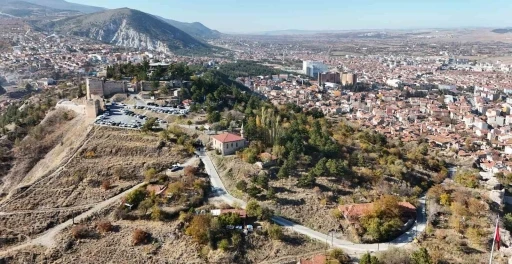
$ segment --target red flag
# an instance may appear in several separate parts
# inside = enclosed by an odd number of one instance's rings
[[[495,237],[494,237],[497,248],[498,251],[500,248],[500,244],[501,240],[499,230],[499,223],[497,222],[495,233]]]

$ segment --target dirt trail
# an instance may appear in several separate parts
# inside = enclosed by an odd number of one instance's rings
[[[86,207],[93,206],[92,208],[85,212],[77,216],[73,219],[70,219],[65,222],[58,225],[48,230],[37,238],[28,241],[22,244],[0,251],[0,256],[3,256],[11,252],[25,248],[31,246],[40,245],[48,247],[52,247],[55,246],[55,236],[63,230],[73,224],[73,221],[78,222],[89,217],[94,214],[110,206],[114,203],[122,198],[127,194],[132,191],[142,186],[147,183],[140,183],[129,189],[113,197],[106,200],[93,205],[86,205],[74,207],[59,208],[45,209],[41,209],[42,211],[47,210],[68,210]],[[184,163],[183,166],[187,166],[196,164],[199,159],[197,158],[191,158]],[[0,215],[12,214],[21,213],[25,213],[24,211],[19,211],[10,213],[0,212]],[[69,163],[71,159],[62,166],[64,166]],[[27,211],[26,213],[30,213],[35,211]]]
[[[89,210],[81,214],[76,217],[58,225],[48,230],[40,236],[25,243],[7,249],[0,252],[0,256],[4,256],[9,253],[18,250],[31,246],[42,245],[42,246],[51,247],[55,246],[55,236],[60,232],[73,224],[73,221],[78,222],[89,217],[105,208],[106,208],[123,197],[128,193],[144,185],[146,183],[141,183],[109,199],[99,203]]]

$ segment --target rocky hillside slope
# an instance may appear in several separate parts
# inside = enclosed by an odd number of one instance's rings
[[[64,34],[71,34],[101,41],[106,43],[133,48],[137,48],[165,52],[181,50],[208,50],[209,46],[196,39],[183,31],[148,14],[140,11],[126,8],[122,8],[78,16],[51,22],[45,25],[46,29],[52,30]]]

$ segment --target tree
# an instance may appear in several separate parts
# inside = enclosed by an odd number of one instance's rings
[[[103,234],[113,231],[114,228],[110,221],[102,221],[98,223],[97,226],[98,231]]]
[[[153,127],[155,126],[156,122],[158,119],[154,117],[150,117],[144,124],[141,129],[144,133],[145,132],[153,131],[154,128]]]
[[[359,264],[380,264],[379,259],[375,256],[373,256],[369,253],[365,253],[361,258],[359,262]]]
[[[247,216],[252,217],[258,217],[260,212],[261,212],[261,206],[256,201],[252,200],[247,203],[246,210]]]
[[[209,113],[207,117],[208,122],[211,123],[215,123],[220,121],[221,119],[221,115],[219,111],[214,111],[210,113]]]
[[[266,194],[267,198],[267,199],[271,200],[275,200],[277,197],[276,198],[276,193],[273,187],[269,187]]]
[[[247,189],[247,193],[252,197],[255,198],[261,193],[261,189],[254,185],[252,186]]]
[[[71,235],[72,233],[73,238],[77,239],[81,239],[85,238],[89,235],[89,231],[87,227],[83,225],[75,225],[77,226],[73,226],[71,230]]]
[[[276,240],[280,240],[282,239],[284,234],[283,231],[282,227],[278,226],[278,225],[273,224],[269,226],[268,230],[268,234],[271,239]]]
[[[140,188],[139,188],[127,194],[126,198],[125,199],[126,203],[133,205],[135,207],[136,207],[140,204],[139,203],[143,201],[146,196],[146,192],[144,189]]]
[[[135,245],[145,244],[149,242],[151,236],[149,233],[137,228],[134,231],[132,234],[132,244]]]
[[[229,241],[227,239],[223,239],[219,242],[218,246],[220,250],[221,249],[222,251],[226,251],[229,247]]]
[[[195,215],[192,220],[190,224],[186,230],[186,234],[192,236],[196,242],[200,243],[201,244],[207,244],[208,242],[208,229],[210,228],[211,220],[210,216],[206,215]]]
[[[230,225],[234,226],[239,225],[242,221],[238,213],[227,213],[219,216],[218,219],[219,224],[223,227]]]
[[[451,198],[449,194],[448,193],[444,193],[439,196],[439,203],[444,206],[450,206],[451,200]]]
[[[245,180],[241,180],[237,182],[236,187],[239,190],[245,192],[247,189],[248,184],[247,183]]]
[[[350,258],[343,250],[339,249],[333,249],[329,254],[330,259],[336,260],[341,264],[347,264],[351,263],[351,259]]]
[[[418,250],[413,252],[411,257],[414,264],[432,264],[432,260],[426,248],[423,247]]]
[[[146,182],[150,182],[154,178],[157,173],[156,169],[152,168],[150,168],[144,172],[144,175]]]
[[[160,208],[160,207],[155,204],[151,209],[151,219],[154,221],[160,221],[164,219],[164,213]]]
[[[138,205],[138,209],[142,211],[143,215],[146,215],[147,211],[153,207],[154,203],[151,199],[145,199]]]
[[[507,213],[503,218],[504,225],[505,229],[509,231],[510,232],[512,232],[512,213]]]

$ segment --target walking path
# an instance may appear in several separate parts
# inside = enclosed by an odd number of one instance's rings
[[[341,248],[348,254],[354,256],[360,255],[369,252],[385,251],[391,247],[401,247],[410,244],[418,234],[424,231],[426,227],[425,202],[425,195],[419,199],[417,223],[409,230],[394,240],[388,243],[360,244],[356,244],[346,240],[338,239],[328,234],[321,233],[304,226],[297,224],[278,216],[272,217],[272,221],[284,227],[311,238],[327,243],[332,247]],[[205,166],[207,172],[210,176],[212,188],[214,191],[216,196],[231,205],[238,205],[245,208],[246,202],[230,195],[226,189],[211,159],[207,153],[202,152],[198,153]]]

